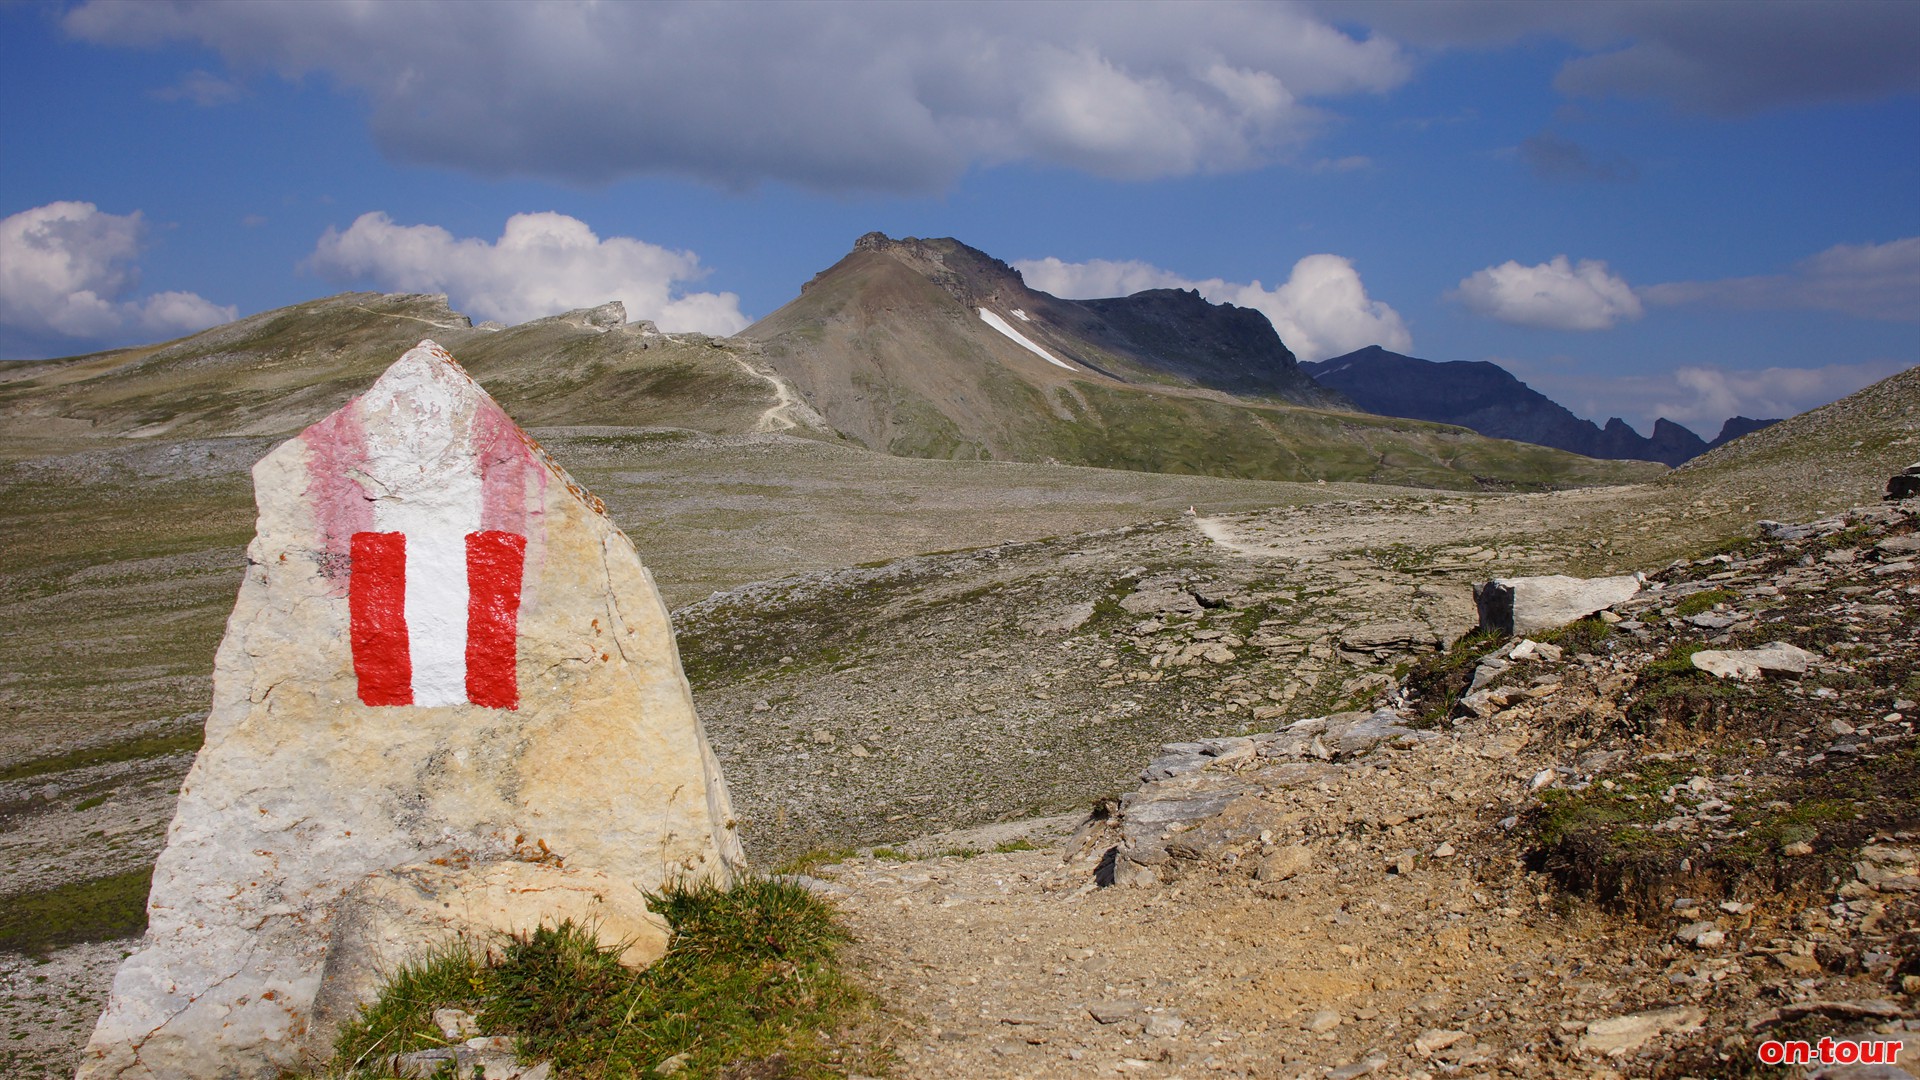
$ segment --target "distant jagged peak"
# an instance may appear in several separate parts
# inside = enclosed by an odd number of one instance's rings
[[[1710,447],[1716,448],[1736,439],[1779,423],[1783,418],[1756,419],[1742,415],[1731,417],[1725,421],[1720,432],[1710,443]]]

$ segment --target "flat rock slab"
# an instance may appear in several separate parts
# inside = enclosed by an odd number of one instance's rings
[[[729,879],[741,858],[726,788],[693,708],[664,604],[626,536],[440,347],[425,341],[399,359],[364,395],[274,450],[253,469],[259,520],[237,602],[215,660],[213,710],[152,880],[147,938],[121,967],[80,1068],[80,1077],[268,1077],[307,1070],[330,1049],[312,1010],[327,967],[342,965],[341,902],[351,891],[408,867],[527,864],[601,874],[622,904],[677,877]],[[540,887],[515,898],[528,919],[540,912]]]
[[[1590,1021],[1579,1043],[1580,1049],[1601,1054],[1611,1054],[1630,1051],[1663,1034],[1694,1031],[1701,1026],[1706,1016],[1699,1010],[1691,1007],[1673,1007]]]
[[[1762,678],[1769,673],[1803,675],[1814,658],[1813,654],[1788,643],[1774,642],[1757,649],[1745,650],[1703,650],[1692,654],[1691,662],[1694,667],[1717,677],[1746,681]]]

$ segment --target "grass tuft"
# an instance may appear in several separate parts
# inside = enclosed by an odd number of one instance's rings
[[[649,906],[671,924],[675,935],[667,954],[642,973],[619,965],[617,947],[600,944],[589,931],[568,922],[515,938],[492,965],[467,949],[448,949],[400,972],[338,1039],[333,1071],[371,1077],[392,1053],[445,1045],[430,1019],[436,1008],[461,1008],[476,1014],[485,1033],[513,1035],[523,1061],[550,1060],[559,1076],[593,1079],[650,1075],[659,1063],[682,1054],[688,1080],[738,1071],[778,1060],[782,1077],[807,1078],[884,1071],[880,1050],[838,1044],[835,1037],[862,1020],[871,1002],[841,969],[840,949],[850,938],[829,905],[797,885],[755,877],[725,889],[711,884],[675,885],[649,896]]]
[[[1692,594],[1680,600],[1675,607],[1675,615],[1685,617],[1703,613],[1713,609],[1716,605],[1738,599],[1739,594],[1727,589],[1710,589]]]

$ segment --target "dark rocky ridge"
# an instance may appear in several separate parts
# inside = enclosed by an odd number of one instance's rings
[[[1650,436],[1642,436],[1620,418],[1610,418],[1604,427],[1582,419],[1496,365],[1488,362],[1435,362],[1394,353],[1375,345],[1337,357],[1300,366],[1324,386],[1346,395],[1367,412],[1462,425],[1485,435],[1550,446],[1596,458],[1657,461],[1673,467],[1741,436],[1778,421],[1731,417],[1711,444],[1683,426],[1661,417]]]
[[[1303,385],[1310,380],[1264,314],[1252,309],[1208,302],[1193,290],[1153,289],[1125,297],[1076,301],[1100,317],[1116,336],[1110,347],[1129,351],[1194,384],[1248,396],[1272,396],[1308,404],[1345,404],[1345,398],[1329,392],[1315,393]]]

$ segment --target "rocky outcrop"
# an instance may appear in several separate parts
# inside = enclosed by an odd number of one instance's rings
[[[1717,448],[1736,439],[1781,422],[1781,418],[1757,419],[1742,416],[1734,416],[1725,421],[1720,432],[1708,445],[1709,449]]]
[[[1270,320],[1257,310],[1210,302],[1193,290],[1152,289],[1117,298],[1080,300],[1076,303],[1098,316],[1105,325],[1091,328],[1089,336],[1117,352],[1134,357],[1195,384],[1237,394],[1274,397],[1302,404],[1344,408],[1348,403],[1342,395],[1319,386],[1301,370],[1292,351],[1282,341]]]
[[[300,1068],[315,1031],[314,1002],[331,970],[343,1010],[366,988],[342,974],[355,966],[344,898],[419,892],[443,904],[378,904],[385,939],[410,921],[423,941],[440,933],[512,929],[603,908],[636,934],[648,921],[636,897],[677,877],[728,879],[741,860],[726,788],[691,703],[665,609],[646,569],[595,499],[552,462],[439,346],[424,341],[394,364],[365,394],[272,452],[254,468],[259,519],[244,581],[215,664],[215,702],[152,881],[147,939],[121,967],[80,1069],[81,1077],[267,1077]]]

